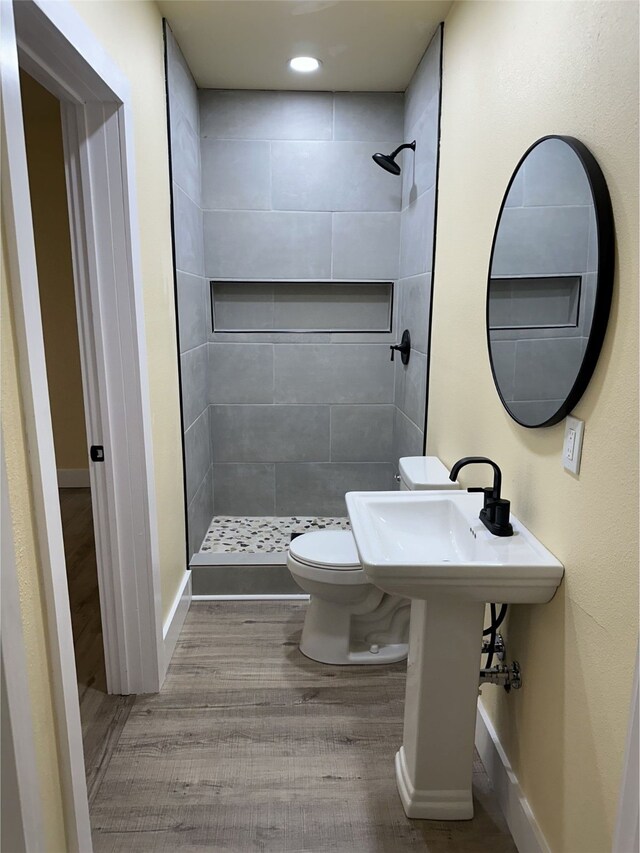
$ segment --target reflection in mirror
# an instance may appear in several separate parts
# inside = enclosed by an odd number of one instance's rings
[[[548,426],[561,420],[577,402],[590,378],[603,339],[609,307],[613,266],[613,232],[609,198],[601,171],[587,150],[578,141],[565,137],[548,137],[537,142],[522,159],[511,180],[501,209],[493,245],[487,297],[487,330],[493,375],[502,401],[512,417],[524,426]]]

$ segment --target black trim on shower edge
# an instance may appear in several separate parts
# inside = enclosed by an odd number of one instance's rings
[[[190,563],[191,559],[188,514],[188,499],[186,469],[186,457],[182,379],[179,320],[179,308],[177,274],[177,263],[174,218],[175,208],[174,202],[170,107],[168,69],[168,51],[167,30],[170,29],[167,19],[163,17],[163,42],[165,85],[167,137],[168,149],[168,162],[170,201],[170,223],[172,247],[173,274],[177,353],[180,424],[181,450],[183,465],[183,486],[186,569],[190,569]]]
[[[431,273],[431,281],[429,305],[429,314],[427,332],[427,350],[425,408],[423,438],[423,456],[427,451],[427,436],[429,405],[432,337],[436,255],[436,244],[438,216],[439,186],[440,159],[443,82],[444,23],[444,21],[439,24],[439,33],[434,34],[434,39],[438,34],[440,38],[438,110],[435,181],[433,239]]]

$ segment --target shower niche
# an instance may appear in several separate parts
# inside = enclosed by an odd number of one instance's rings
[[[423,455],[440,80],[440,33],[435,37],[417,71],[407,99],[403,93],[199,90],[176,40],[165,21],[165,45],[187,529],[187,560],[193,571],[193,592],[214,595],[298,593],[286,566],[286,549],[293,533],[348,526],[344,496],[347,491],[393,489],[400,456]],[[395,151],[405,138],[416,139],[415,153],[406,151],[400,176],[378,168],[371,156],[377,151]],[[398,344],[403,329],[410,328],[412,347],[409,364],[390,360],[389,345]]]
[[[255,281],[247,282],[223,280],[210,282],[212,332],[242,333],[289,332],[308,333],[364,333],[377,332],[388,333],[392,331],[394,282],[375,281],[347,282],[331,281]]]

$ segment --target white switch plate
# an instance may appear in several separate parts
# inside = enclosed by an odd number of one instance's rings
[[[584,422],[572,416],[567,416],[565,423],[565,429],[563,449],[563,465],[565,469],[577,475],[579,473],[580,467],[584,429]]]

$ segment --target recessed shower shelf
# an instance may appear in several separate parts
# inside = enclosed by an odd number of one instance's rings
[[[211,280],[212,331],[232,333],[308,333],[327,332],[332,333],[391,332],[394,287],[391,281],[253,280],[249,281]]]
[[[536,329],[550,329],[577,328],[579,321],[579,309],[582,287],[582,275],[523,276],[493,276],[490,281],[491,293],[488,318],[490,331]]]

